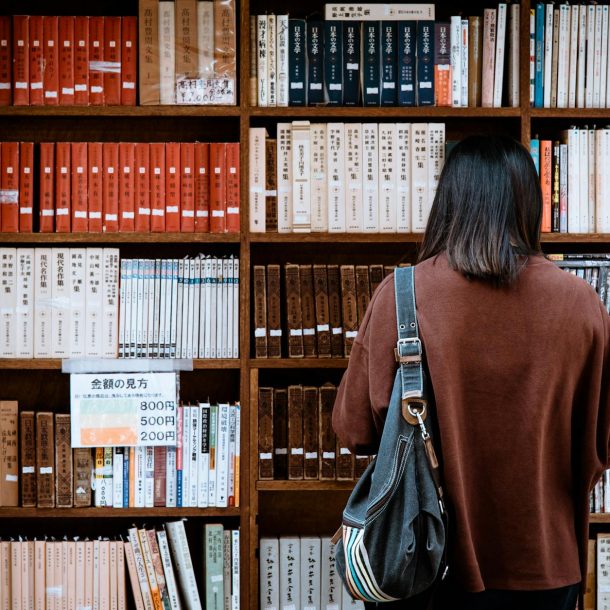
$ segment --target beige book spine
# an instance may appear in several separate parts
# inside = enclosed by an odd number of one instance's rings
[[[77,540],[75,544],[75,600],[76,608],[80,609],[84,608],[85,604],[85,541]]]
[[[118,597],[117,574],[117,541],[110,541],[109,546],[109,586],[110,602],[109,604],[110,610],[118,610]]]
[[[94,541],[85,541],[85,586],[84,590],[85,600],[85,608],[92,608],[93,604],[93,585],[94,577],[93,573],[94,563],[93,557],[94,557]]]
[[[139,0],[139,88],[139,105],[158,105],[160,101],[159,44],[159,11],[158,0]]]
[[[483,34],[482,65],[482,107],[493,107],[495,63],[496,29],[496,9],[484,9]]]
[[[21,595],[22,577],[21,557],[22,551],[22,541],[12,541],[10,544],[11,562],[10,560],[11,572],[11,609],[20,608],[22,601]]]
[[[145,610],[145,608],[140,587],[135,561],[133,550],[130,542],[123,542],[123,548],[133,595],[136,607],[136,610]]]
[[[116,549],[116,561],[117,583],[117,606],[118,610],[127,610],[126,582],[125,567],[125,554],[123,541],[115,541]]]
[[[0,506],[10,506],[14,507],[18,506],[19,494],[18,459],[18,403],[15,401],[0,401],[0,448],[1,452],[0,475]]]
[[[43,540],[36,540],[34,543],[34,610],[46,610],[46,594],[45,590],[46,582],[46,549],[47,543]]]
[[[67,589],[66,593],[67,603],[67,610],[77,610],[76,603],[76,541],[72,540],[67,542]]]

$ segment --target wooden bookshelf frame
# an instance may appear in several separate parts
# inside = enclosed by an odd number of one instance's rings
[[[311,511],[324,510],[325,494],[345,496],[352,486],[350,482],[257,481],[257,399],[260,375],[273,375],[275,385],[284,386],[284,376],[302,369],[304,380],[314,371],[338,375],[347,365],[347,359],[256,359],[251,357],[251,264],[271,255],[286,263],[305,245],[310,249],[323,244],[326,255],[335,248],[356,247],[370,250],[371,259],[379,253],[379,246],[390,245],[396,252],[403,243],[415,251],[422,238],[422,234],[281,234],[249,233],[248,178],[249,128],[254,125],[271,125],[277,122],[307,117],[318,120],[360,120],[443,121],[458,133],[476,132],[479,118],[508,129],[513,136],[528,147],[531,134],[550,120],[555,131],[557,122],[610,119],[610,109],[532,109],[529,104],[529,24],[530,0],[521,1],[520,62],[520,106],[515,108],[476,108],[400,107],[374,108],[352,107],[260,108],[249,105],[249,58],[250,0],[236,0],[239,6],[239,105],[230,107],[145,106],[141,107],[0,107],[0,140],[11,140],[19,136],[24,140],[42,141],[87,139],[85,127],[92,121],[97,125],[123,125],[118,137],[140,141],[156,141],[156,125],[187,120],[211,126],[221,118],[231,129],[232,138],[240,141],[241,189],[241,234],[148,233],[0,234],[0,245],[108,244],[121,248],[159,244],[168,253],[177,248],[193,253],[206,248],[225,248],[240,255],[240,358],[233,360],[196,360],[192,375],[239,370],[239,396],[233,387],[226,387],[226,399],[239,399],[242,406],[240,491],[241,507],[230,509],[26,509],[0,509],[0,529],[10,520],[27,535],[30,520],[50,518],[91,519],[91,534],[102,533],[100,518],[143,518],[238,519],[241,531],[241,601],[243,609],[258,610],[258,568],[259,510],[263,494],[280,494],[296,504],[309,501]],[[545,249],[574,248],[582,251],[591,245],[599,249],[610,244],[610,234],[544,234],[541,239]],[[47,371],[54,375],[60,375],[61,361],[54,359],[34,360],[0,359],[0,383],[19,370],[32,375]],[[278,510],[277,514],[265,515],[285,524],[285,533],[298,533],[298,526]],[[66,135],[65,119],[71,119],[85,130]],[[53,9],[62,12],[75,5],[74,0],[58,0]],[[610,515],[592,515],[592,524],[610,523]],[[32,0],[20,4],[20,12],[25,13],[39,5]],[[31,119],[45,127],[36,131],[23,119]],[[129,0],[127,10],[132,13],[137,1]],[[198,543],[193,542],[192,551],[199,552]],[[270,0],[270,11],[278,5]],[[462,3],[466,12],[470,11],[468,3]],[[264,505],[274,512],[273,503]]]

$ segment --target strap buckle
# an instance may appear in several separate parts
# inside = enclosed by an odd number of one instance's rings
[[[397,340],[397,345],[394,349],[395,359],[399,364],[414,364],[422,362],[422,345],[419,337],[410,337],[408,338],[401,338]],[[417,353],[409,355],[401,355],[401,346],[406,345],[410,345],[412,344],[417,346]]]

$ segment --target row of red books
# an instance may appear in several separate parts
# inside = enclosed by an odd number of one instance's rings
[[[135,105],[137,74],[137,17],[37,16],[20,15],[16,16],[0,16],[0,105]]]
[[[39,217],[39,232],[239,232],[240,218],[239,143],[147,143],[71,142],[43,143],[39,144],[38,182],[34,178],[34,143],[3,142],[0,147],[0,230],[4,232],[33,231],[33,218]],[[39,210],[34,210],[34,188],[37,183]]]

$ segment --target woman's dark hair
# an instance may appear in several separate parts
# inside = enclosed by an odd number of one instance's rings
[[[470,136],[456,144],[448,156],[441,174],[419,256],[420,262],[445,251],[451,267],[468,277],[489,281],[497,285],[508,285],[516,278],[523,265],[523,256],[540,254],[539,234],[542,210],[541,188],[535,167],[530,154],[521,144],[506,136]]]

